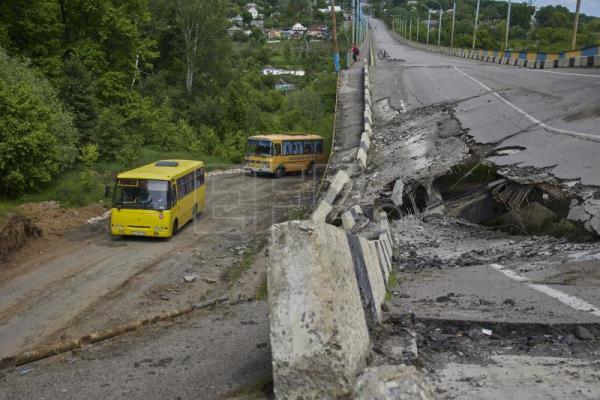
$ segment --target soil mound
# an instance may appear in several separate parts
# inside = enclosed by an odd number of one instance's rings
[[[31,220],[36,226],[40,228],[45,237],[62,237],[66,232],[84,225],[89,219],[104,214],[106,210],[101,204],[97,203],[80,208],[62,208],[59,202],[53,201],[45,201],[47,202],[29,203],[24,204],[19,207],[19,212]]]
[[[7,260],[16,252],[23,247],[29,238],[33,238],[41,236],[42,232],[31,220],[20,214],[16,214],[11,216],[5,224],[0,229],[0,262],[3,262]]]

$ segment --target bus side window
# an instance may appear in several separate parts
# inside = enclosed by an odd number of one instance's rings
[[[193,192],[195,187],[194,176],[194,172],[192,172],[187,175],[186,176],[186,194],[192,193]]]
[[[315,146],[315,151],[313,151],[317,154],[321,154],[324,152],[323,147],[323,141],[321,140],[316,140],[315,142],[314,140]]]
[[[177,179],[177,195],[178,199],[183,199],[183,198],[185,195],[185,181],[184,177]]]
[[[313,154],[313,141],[304,141],[304,154]]]
[[[204,183],[204,169],[202,168],[195,171],[195,187],[197,188],[201,187]]]
[[[177,188],[174,182],[171,185],[170,195],[171,207],[175,206],[177,203]]]
[[[274,146],[274,155],[277,156],[281,155],[281,144],[279,143],[275,143]]]
[[[283,144],[283,155],[288,155],[293,154],[293,143],[289,141],[284,141]]]

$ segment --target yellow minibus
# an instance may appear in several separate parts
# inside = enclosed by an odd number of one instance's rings
[[[196,217],[205,208],[205,174],[203,162],[188,160],[163,160],[121,173],[117,176],[113,196],[113,206],[111,212],[111,234],[123,236],[130,235],[152,237],[171,237],[185,224]]]
[[[253,173],[266,173],[275,175],[275,177],[282,177],[286,172],[309,171],[318,166],[326,163],[326,158],[324,150],[324,140],[321,136],[304,134],[274,134],[266,135],[252,136],[248,138],[244,169]]]

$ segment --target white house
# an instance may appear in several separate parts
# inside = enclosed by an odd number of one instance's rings
[[[229,21],[238,26],[242,24],[243,22],[243,17],[240,15],[236,15],[235,17],[229,18]]]
[[[266,66],[268,67],[263,68],[262,73],[264,75],[276,75],[274,76],[287,75],[302,76],[306,75],[304,70],[286,70],[277,68],[270,66]]]
[[[259,15],[259,13],[256,7],[251,7],[246,10],[249,12],[252,17],[252,19],[257,19]]]
[[[243,29],[235,25],[234,25],[227,29],[227,32],[230,37],[231,37],[238,32],[242,32],[243,30]]]
[[[303,24],[297,23],[292,27],[292,31],[295,33],[304,34],[307,30],[307,28],[302,25]]]
[[[330,13],[331,11],[331,6],[328,6],[328,8],[322,8],[318,10],[322,13]],[[341,6],[335,6],[335,12],[341,12],[342,10]]]

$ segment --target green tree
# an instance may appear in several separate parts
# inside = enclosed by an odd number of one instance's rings
[[[0,48],[0,194],[14,196],[41,188],[60,172],[71,165],[76,156],[76,133],[71,115],[64,110],[54,91],[46,79],[38,76],[23,62],[11,58]]]
[[[94,93],[91,74],[83,65],[79,59],[71,58],[64,62],[63,76],[60,83],[59,92],[60,97],[65,104],[66,108],[70,111],[74,118],[75,127],[78,129],[83,142],[88,143],[93,141],[92,134],[98,118],[97,103]]]

